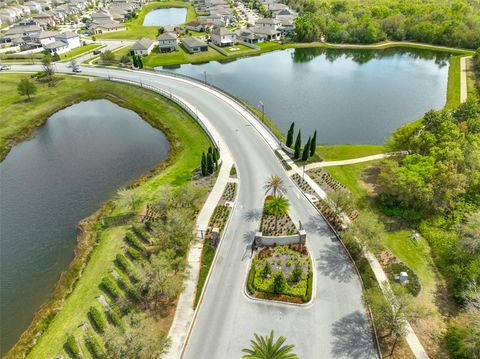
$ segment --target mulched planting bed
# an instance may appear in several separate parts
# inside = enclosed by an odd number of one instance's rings
[[[277,227],[275,230],[275,216],[268,214],[266,210],[266,204],[264,206],[260,227],[260,232],[265,236],[279,236],[292,235],[296,233],[297,229],[295,225],[288,214],[281,216],[277,217]],[[265,203],[271,198],[270,196],[266,198]]]
[[[295,173],[291,177],[294,181],[300,188],[303,192],[316,196],[316,194],[315,192],[310,186],[299,174]]]
[[[248,289],[250,294],[258,298],[276,300],[297,303],[303,303],[310,300],[312,292],[312,281],[313,277],[311,260],[305,245],[299,244],[293,245],[269,247],[264,247],[258,250],[252,262],[248,280]],[[277,276],[283,276],[283,285],[276,286]]]
[[[316,169],[308,170],[307,173],[326,193],[334,192],[340,190],[346,190],[346,187],[341,184],[330,176],[330,174],[323,169],[320,168]]]
[[[230,182],[232,183],[228,183],[222,197],[223,200],[226,201],[233,202],[235,198],[235,196],[237,184]]]

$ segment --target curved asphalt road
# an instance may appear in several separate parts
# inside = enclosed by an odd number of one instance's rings
[[[295,352],[303,359],[326,358],[376,358],[376,353],[361,298],[362,290],[360,282],[337,240],[322,218],[291,181],[268,143],[247,119],[248,115],[214,92],[193,82],[154,74],[96,68],[83,68],[83,75],[110,76],[138,81],[156,86],[172,93],[196,107],[211,123],[220,137],[221,147],[227,145],[236,165],[240,183],[236,204],[207,287],[184,352],[184,359],[233,359],[241,357],[241,349],[247,346],[254,333],[265,334],[274,329],[277,335],[287,336],[287,342],[295,344]],[[264,192],[263,185],[268,176],[276,174],[283,178],[288,188],[286,195],[291,203],[290,213],[294,221],[301,220],[307,232],[307,244],[314,260],[314,269],[316,273],[316,285],[314,302],[307,307],[302,307],[249,300],[243,293],[250,259],[250,246],[255,232],[259,227]],[[13,70],[36,71],[35,66],[12,66]],[[59,72],[70,72],[65,65],[60,64],[56,66]]]

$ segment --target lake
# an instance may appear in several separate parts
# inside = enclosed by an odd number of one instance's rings
[[[207,81],[260,108],[260,101],[264,103],[265,113],[285,134],[293,120],[302,130],[304,140],[316,130],[318,144],[382,144],[392,131],[405,124],[417,120],[428,110],[441,108],[445,105],[448,76],[448,53],[400,48],[381,50],[347,50],[312,48],[308,49],[289,49],[241,59],[226,63],[214,62],[198,65],[184,65],[172,71],[204,80],[206,71]]]
[[[44,126],[37,130],[34,138],[15,146],[0,165],[0,280],[0,346],[2,355],[10,348],[30,323],[36,310],[49,298],[61,272],[67,268],[76,245],[77,223],[97,210],[103,202],[111,198],[119,187],[127,185],[134,179],[147,172],[167,157],[170,146],[163,133],[147,124],[135,112],[122,108],[107,100],[96,100],[77,104],[62,110],[50,117]]]
[[[143,26],[157,26],[174,25],[184,24],[186,20],[187,8],[177,8],[173,7],[171,8],[165,8],[157,9],[153,10],[146,14],[144,19]]]

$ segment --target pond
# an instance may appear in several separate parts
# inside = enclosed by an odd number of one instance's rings
[[[417,120],[428,110],[441,108],[445,105],[448,76],[448,53],[399,48],[383,50],[345,50],[313,48],[309,49],[289,49],[241,59],[226,63],[212,62],[200,65],[183,65],[178,69],[170,70],[203,80],[207,76],[207,81],[247,101],[260,109],[260,100],[264,105],[265,113],[284,134],[293,120],[297,124],[296,129],[301,128],[304,140],[318,130],[317,142],[325,144],[382,144],[392,131],[405,124]]]
[[[90,215],[115,194],[116,190],[147,172],[167,157],[170,146],[163,133],[147,124],[135,112],[122,108],[107,100],[96,100],[79,103],[58,112],[49,118],[45,125],[37,130],[35,137],[14,147],[0,166],[1,199],[0,204],[0,265],[1,281],[0,285],[1,355],[7,351],[31,322],[34,312],[48,299],[61,272],[66,269],[73,256],[77,233],[76,225],[82,219]]]
[[[157,9],[153,10],[146,14],[144,19],[143,26],[158,26],[173,25],[177,25],[185,23],[186,19],[187,9],[182,7],[178,8],[173,7],[171,8],[165,8]]]

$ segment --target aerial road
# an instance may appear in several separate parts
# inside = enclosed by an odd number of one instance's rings
[[[115,77],[151,85],[173,94],[196,108],[208,121],[218,135],[219,147],[229,151],[236,166],[239,183],[237,198],[214,265],[183,353],[184,359],[225,359],[241,358],[241,349],[247,347],[254,333],[265,335],[273,329],[277,335],[285,335],[288,343],[295,344],[295,352],[303,359],[326,358],[376,358],[377,354],[361,297],[362,289],[360,281],[336,237],[313,206],[303,195],[290,179],[273,151],[278,145],[268,132],[253,125],[251,115],[219,92],[196,82],[155,73],[127,71],[92,67],[82,67],[83,74],[104,77]],[[295,223],[301,221],[307,233],[307,245],[314,261],[315,280],[313,301],[305,306],[299,306],[254,300],[245,295],[245,286],[254,234],[259,228],[264,196],[263,186],[268,177],[274,174],[282,177],[287,187],[285,195],[290,200],[290,214]],[[37,71],[41,66],[12,66],[13,71]],[[57,72],[72,72],[65,64],[57,64]]]

